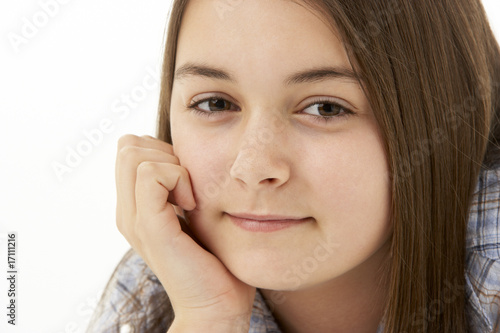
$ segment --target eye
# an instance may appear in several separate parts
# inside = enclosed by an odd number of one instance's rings
[[[217,96],[213,96],[208,98],[202,99],[201,101],[197,101],[188,106],[188,108],[203,112],[210,113],[214,112],[229,111],[236,111],[240,110],[236,107],[236,110],[230,108],[235,105],[223,98]]]
[[[349,114],[353,114],[353,112],[347,108],[335,102],[329,101],[317,101],[305,108],[302,113],[304,113],[325,118],[336,117],[344,116]]]

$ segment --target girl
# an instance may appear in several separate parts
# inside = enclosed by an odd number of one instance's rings
[[[88,331],[94,332],[289,332],[499,332],[500,249],[498,218],[500,203],[499,165],[500,53],[479,0],[376,0],[364,1],[342,0],[175,0],[171,14],[164,63],[157,138],[128,135],[119,139],[116,169],[118,227],[132,247],[114,272]]]

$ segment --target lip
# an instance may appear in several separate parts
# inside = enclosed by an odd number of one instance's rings
[[[272,232],[300,225],[311,221],[311,217],[307,217],[303,218],[299,217],[280,215],[260,215],[240,213],[226,213],[234,224],[245,230],[255,232]]]

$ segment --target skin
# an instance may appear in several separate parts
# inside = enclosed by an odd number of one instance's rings
[[[374,332],[382,316],[386,290],[380,268],[389,255],[391,229],[390,218],[390,185],[387,179],[388,166],[379,130],[368,101],[357,80],[346,78],[331,78],[289,85],[282,83],[293,73],[314,68],[333,67],[352,69],[344,48],[337,35],[318,14],[304,6],[290,1],[255,0],[238,2],[222,13],[213,0],[198,0],[189,2],[182,21],[176,58],[176,70],[188,63],[202,64],[229,72],[235,82],[197,75],[178,76],[174,81],[171,105],[172,153],[179,160],[169,161],[187,170],[196,206],[184,205],[190,229],[199,242],[224,265],[234,277],[245,285],[261,289],[284,332]],[[244,230],[233,223],[228,213],[273,214],[307,218],[306,222],[273,232],[255,232]],[[326,120],[318,114],[324,107],[321,103],[309,106],[319,100],[342,105],[340,113]],[[216,94],[218,101],[197,104],[198,113],[187,106]],[[222,105],[225,111],[211,111]],[[354,112],[345,117],[345,108]]]
[[[187,63],[202,62],[230,73],[234,81],[210,78],[184,74],[176,76],[172,94],[171,114],[173,145],[148,136],[124,135],[118,142],[116,169],[117,204],[117,228],[157,276],[167,293],[175,313],[175,319],[168,332],[248,332],[256,288],[260,288],[283,332],[374,332],[382,316],[387,286],[382,274],[385,261],[389,255],[391,227],[389,213],[390,193],[383,145],[373,114],[357,80],[350,77],[339,77],[285,85],[283,81],[295,72],[332,65],[345,74],[350,68],[346,53],[333,30],[328,29],[319,15],[293,2],[256,0],[234,3],[229,15],[221,15],[216,1],[191,1],[183,17],[176,63],[177,71]],[[230,214],[281,214],[304,221],[288,228],[266,233],[245,230],[236,225]],[[211,103],[197,103],[216,92],[222,96]],[[204,25],[201,17],[212,17],[217,24]],[[185,211],[185,220],[175,213]]]

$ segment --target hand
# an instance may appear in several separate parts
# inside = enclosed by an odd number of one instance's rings
[[[125,135],[119,139],[116,166],[117,206],[116,212],[118,229],[156,275],[167,292],[175,313],[174,330],[207,332],[211,329],[218,331],[243,332],[248,330],[255,290],[242,282],[229,272],[219,259],[199,245],[190,232],[186,223],[176,215],[173,204],[184,210],[193,210],[196,206],[188,171],[180,165],[171,145],[149,136],[138,137],[133,135]]]

